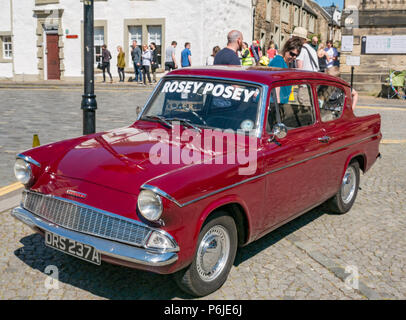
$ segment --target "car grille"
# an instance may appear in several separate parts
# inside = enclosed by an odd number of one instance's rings
[[[40,217],[59,226],[75,231],[92,235],[116,241],[127,243],[138,246],[144,246],[152,230],[146,226],[142,225],[136,221],[132,222],[109,213],[74,202],[51,196],[24,190],[23,195],[22,206],[27,210]]]

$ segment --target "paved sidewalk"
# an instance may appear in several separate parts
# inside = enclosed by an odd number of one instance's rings
[[[78,88],[83,88],[84,84],[84,79],[78,79],[76,80],[48,80],[26,81],[0,80],[0,89],[19,89],[23,88],[28,89],[36,89],[40,88],[55,89]],[[126,74],[125,82],[119,82],[117,78],[113,78],[113,83],[111,83],[107,80],[104,84],[101,77],[95,77],[95,89],[124,89],[145,88],[145,85],[134,82],[127,82],[132,75]],[[157,73],[156,76],[158,81],[167,73]],[[155,86],[156,83],[152,83],[151,85],[147,83],[147,87]]]
[[[364,95],[360,95],[359,98],[357,105],[360,106],[369,106],[390,107],[402,107],[406,108],[406,100],[396,99],[387,99]]]

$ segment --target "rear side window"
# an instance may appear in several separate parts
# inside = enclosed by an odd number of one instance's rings
[[[298,128],[311,125],[315,122],[313,101],[311,87],[303,84],[304,85],[283,86],[272,89],[269,110],[267,126],[267,131],[271,132],[274,125],[278,122],[277,109],[273,97],[275,97],[279,107],[280,122],[286,125],[290,129]]]
[[[345,99],[345,94],[343,90],[335,86],[319,85],[317,88],[317,95],[320,111],[321,118],[322,122],[332,121],[341,117],[343,111]]]

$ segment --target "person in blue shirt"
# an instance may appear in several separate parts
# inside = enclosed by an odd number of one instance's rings
[[[270,62],[268,66],[272,67],[281,68],[288,68],[288,65],[293,62],[300,53],[303,45],[303,40],[298,37],[293,37],[286,42],[280,54],[276,55]],[[292,88],[291,86],[285,86],[276,88],[276,94],[278,99],[278,103],[283,104],[288,103]]]
[[[181,66],[184,67],[189,67],[192,65],[191,60],[191,50],[190,52],[191,44],[188,42],[185,43],[185,48],[181,53]]]

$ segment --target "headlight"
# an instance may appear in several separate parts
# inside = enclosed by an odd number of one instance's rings
[[[149,190],[143,190],[139,193],[137,204],[138,204],[138,208],[143,217],[150,221],[155,221],[159,219],[162,213],[163,208],[162,203],[161,197],[153,192]]]
[[[23,184],[27,184],[31,181],[33,177],[32,172],[31,165],[25,161],[21,159],[17,159],[15,163],[14,170],[15,175],[18,181],[22,183]]]

